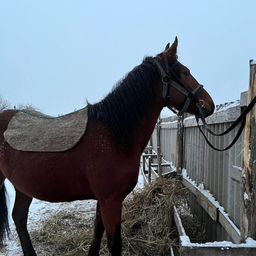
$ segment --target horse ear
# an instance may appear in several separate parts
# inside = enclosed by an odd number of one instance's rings
[[[176,36],[174,41],[172,45],[167,49],[165,51],[168,57],[172,57],[177,55],[177,52],[178,40],[177,36]]]
[[[170,43],[168,43],[165,48],[165,52],[170,46]]]

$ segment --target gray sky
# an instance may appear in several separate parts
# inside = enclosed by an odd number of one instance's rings
[[[51,115],[63,114],[85,106],[87,98],[90,104],[101,100],[121,78],[135,66],[140,64],[145,55],[154,55],[162,51],[166,44],[177,35],[179,39],[179,60],[184,64],[189,67],[193,75],[202,83],[212,96],[217,104],[238,99],[242,91],[247,90],[249,77],[249,59],[256,59],[256,47],[255,20],[256,0],[250,0],[195,0],[157,1],[143,0],[139,1],[131,0],[127,1],[43,0],[39,1],[29,0],[6,1],[0,0],[0,95],[14,105],[23,104],[31,104],[40,110]]]

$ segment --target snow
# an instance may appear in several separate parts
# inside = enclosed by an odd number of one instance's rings
[[[183,168],[182,171],[182,177],[188,177],[187,170]]]
[[[198,186],[198,187],[200,190],[204,190],[204,184],[202,183],[201,182]]]
[[[187,247],[211,247],[220,248],[224,250],[227,250],[231,248],[256,248],[256,241],[251,238],[247,238],[246,242],[245,243],[235,244],[229,241],[218,241],[202,243],[191,243],[189,237],[187,236],[180,236],[181,244],[182,246]]]
[[[236,100],[236,101],[224,103],[216,106],[214,113],[215,112],[226,111],[228,109],[235,107],[240,106],[240,100]]]
[[[232,165],[232,169],[233,168],[242,172],[243,170],[243,168],[235,165]]]
[[[185,247],[188,246],[192,245],[191,244],[189,237],[185,235],[181,235],[183,236],[180,236],[181,245]]]
[[[245,191],[243,195],[244,201],[247,201],[249,198],[248,194],[247,194]]]
[[[256,240],[253,239],[249,237],[246,239],[246,243],[247,247],[256,247]]]

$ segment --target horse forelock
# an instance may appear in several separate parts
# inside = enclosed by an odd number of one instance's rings
[[[125,78],[118,82],[111,92],[101,101],[93,105],[88,105],[88,116],[89,120],[97,120],[102,122],[110,129],[120,144],[127,148],[131,147],[135,135],[136,129],[141,123],[145,116],[150,115],[150,111],[154,97],[156,89],[154,85],[158,76],[158,74],[154,67],[148,60],[146,57],[142,64],[136,67],[130,72],[126,76]]]

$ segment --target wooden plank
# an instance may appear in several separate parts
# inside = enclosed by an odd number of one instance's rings
[[[161,120],[160,117],[157,123],[157,159],[158,169],[158,173],[161,178],[162,175],[162,164],[161,166],[162,161],[161,146]]]
[[[241,241],[241,235],[240,231],[234,223],[228,216],[227,213],[225,213],[223,209],[219,209],[219,214],[218,221],[230,236],[235,243],[240,243]]]
[[[175,163],[178,176],[179,175],[181,175],[181,172],[183,168],[184,156],[184,147],[183,143],[184,139],[184,127],[183,122],[184,118],[183,116],[179,116],[178,118],[177,129],[176,146],[176,163]]]
[[[157,155],[154,153],[152,153],[148,154],[145,153],[141,154],[145,157],[148,157],[157,158]]]
[[[184,228],[180,217],[176,207],[174,205],[174,218],[176,225],[179,235],[180,236],[187,236]],[[189,241],[190,243],[190,240],[188,237]]]
[[[216,205],[209,201],[207,197],[203,194],[202,193],[199,188],[192,183],[189,179],[185,177],[182,181],[183,185],[186,187],[195,195],[198,202],[204,209],[214,221],[215,221],[219,220],[217,218],[218,214]]]
[[[149,184],[147,176],[143,171],[142,169],[142,175],[145,183],[148,184]]]
[[[150,156],[148,159],[148,182],[151,183],[152,169],[151,165],[152,161],[152,159]]]
[[[242,239],[244,240],[248,237],[256,238],[256,131],[256,107],[254,107],[251,112],[247,115],[245,131],[244,159],[244,166],[242,174],[241,192],[242,196],[241,205],[241,229]],[[248,103],[256,96],[256,63],[250,60],[250,87],[248,93]]]
[[[164,167],[170,167],[170,163],[161,163],[161,166]],[[156,167],[158,167],[158,163],[154,164],[151,164],[151,166]]]
[[[248,91],[245,91],[241,93],[240,96],[240,107],[246,107],[248,104]]]
[[[170,254],[171,256],[175,256],[174,251],[172,245],[170,249]]]

